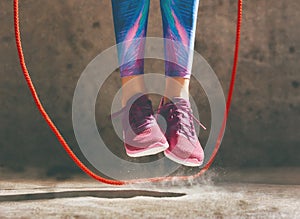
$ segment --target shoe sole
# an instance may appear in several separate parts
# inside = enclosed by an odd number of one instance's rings
[[[173,161],[182,165],[183,165],[191,167],[198,167],[202,165],[203,164],[203,160],[199,162],[198,160],[194,159],[187,158],[185,159],[180,158],[173,154],[173,153],[165,151],[164,154],[167,158]]]
[[[167,142],[163,144],[156,144],[140,151],[136,151],[135,153],[130,153],[130,152],[126,150],[127,155],[130,157],[136,158],[137,157],[142,157],[146,156],[153,155],[157,154],[166,150],[169,146],[168,142]]]

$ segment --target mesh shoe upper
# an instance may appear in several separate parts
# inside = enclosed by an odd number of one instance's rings
[[[166,120],[167,126],[166,130],[165,135],[169,143],[169,148],[165,151],[166,156],[170,155],[175,157],[176,161],[189,166],[189,162],[195,165],[201,165],[203,161],[204,157],[204,153],[197,136],[194,125],[193,119],[195,119],[192,113],[189,101],[179,97],[174,97],[171,102],[164,104],[162,102],[160,108],[159,106],[158,114],[162,116]]]
[[[127,105],[119,112],[123,113],[122,117],[123,135],[124,143],[126,151],[129,156],[144,156],[152,154],[158,153],[164,150],[168,147],[168,143],[165,137],[161,131],[154,117],[154,115],[151,102],[146,95],[137,94],[128,100]]]

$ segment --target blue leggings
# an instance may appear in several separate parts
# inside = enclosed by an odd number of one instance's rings
[[[197,16],[199,0],[160,0],[160,4],[163,24],[163,35],[165,39],[165,59],[171,61],[165,61],[165,76],[175,77],[190,78],[195,36]],[[118,44],[123,43],[118,46],[118,56],[120,64],[120,71],[121,77],[143,74],[144,72],[144,59],[139,58],[144,56],[145,42],[144,37],[146,37],[150,0],[112,0],[112,5],[116,40]],[[176,45],[180,45],[180,49],[176,48]],[[135,60],[128,62],[126,60]],[[177,43],[169,43],[171,42],[179,42]]]

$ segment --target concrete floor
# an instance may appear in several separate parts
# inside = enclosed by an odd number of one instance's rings
[[[300,218],[300,170],[293,168],[286,169],[272,169],[260,171],[249,170],[245,171],[228,171],[224,174],[212,172],[200,180],[191,184],[181,185],[179,183],[169,184],[146,185],[117,187],[102,184],[82,175],[68,180],[58,180],[46,178],[40,179],[35,176],[29,177],[25,174],[1,174],[0,187],[0,218],[129,218],[256,218]]]

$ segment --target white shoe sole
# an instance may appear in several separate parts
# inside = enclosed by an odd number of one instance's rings
[[[195,159],[191,159],[189,160],[187,157],[185,160],[179,158],[173,154],[169,152],[170,153],[164,152],[164,155],[169,159],[175,162],[185,166],[196,167],[198,167],[202,165],[203,163],[203,161],[199,162],[199,161]],[[193,161],[189,161],[191,160]]]
[[[153,155],[157,154],[166,150],[169,146],[168,142],[164,143],[166,144],[160,144],[156,146],[151,147],[153,148],[146,149],[140,152],[134,153],[130,153],[126,151],[127,155],[130,157],[136,158],[137,157],[141,157]]]

